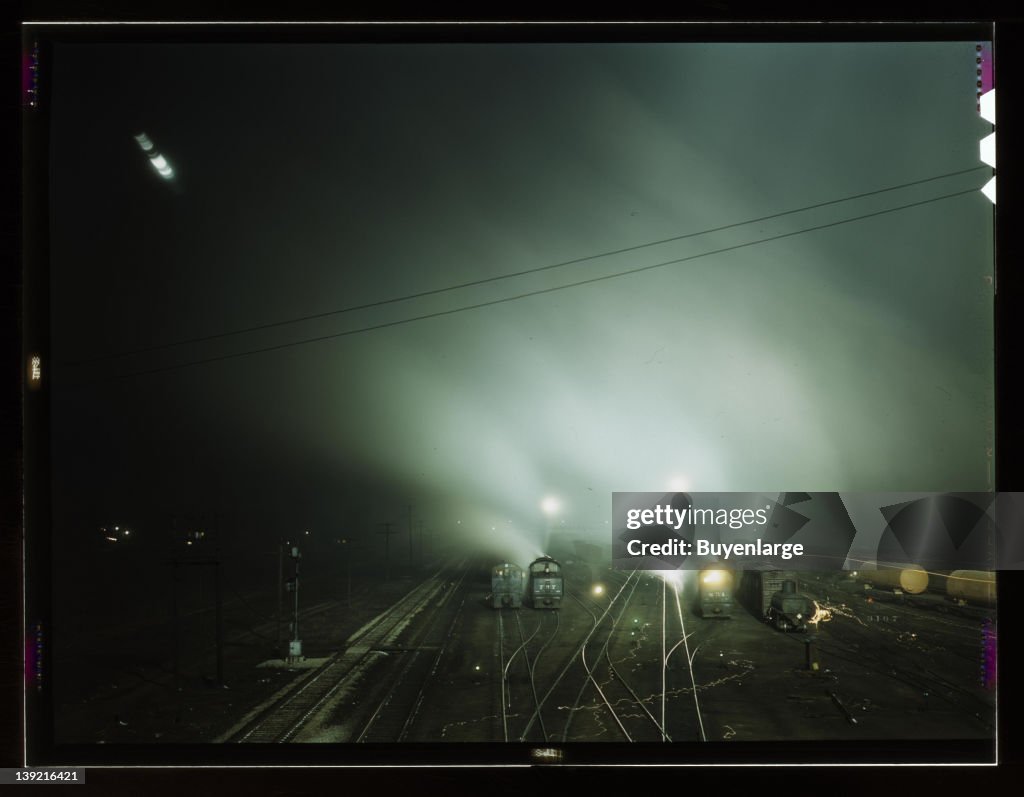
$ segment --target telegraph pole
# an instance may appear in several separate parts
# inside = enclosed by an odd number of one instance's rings
[[[302,644],[299,635],[298,622],[299,614],[298,603],[299,581],[299,562],[301,555],[298,547],[294,545],[291,549],[291,557],[294,562],[294,575],[291,581],[291,587],[294,593],[294,612],[292,626],[292,638],[289,644],[288,662],[293,662],[302,659]]]
[[[423,567],[425,559],[424,544],[424,523],[422,519],[418,520],[419,532],[419,554],[420,566]]]
[[[413,538],[412,509],[412,505],[407,505],[408,533],[409,561],[410,570],[413,565]]]
[[[377,533],[385,535],[385,581],[389,581],[389,541],[392,534],[399,533],[396,531],[392,531],[392,522],[387,522],[382,524],[385,527],[383,531]]]
[[[280,655],[283,650],[282,629],[283,607],[284,584],[283,569],[284,541],[279,539],[278,546],[278,597],[277,620],[277,632],[275,654]]]

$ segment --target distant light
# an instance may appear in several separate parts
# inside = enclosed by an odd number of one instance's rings
[[[193,544],[191,540],[188,540],[187,543],[187,545],[191,546]]]
[[[477,665],[473,668],[477,671],[478,671],[481,669],[480,665]]]
[[[311,533],[307,530],[306,532],[305,530],[305,534],[308,535]]]
[[[560,506],[558,499],[550,496],[543,499],[541,506],[542,510],[549,515],[553,514],[559,510]]]
[[[166,179],[170,179],[174,175],[174,171],[165,158],[155,148],[153,143],[144,132],[134,136],[136,141],[144,153],[149,157],[150,161],[159,174]]]
[[[675,492],[680,492],[687,491],[690,487],[689,480],[682,476],[675,476],[670,481],[669,489]]]
[[[604,587],[600,584],[596,584],[593,588],[593,593],[596,595],[602,595],[604,592]]]
[[[116,542],[115,543],[118,541],[117,538],[109,536],[107,536],[106,539],[112,542]]]
[[[710,570],[705,573],[701,581],[706,584],[717,584],[723,581],[724,575],[722,570]]]

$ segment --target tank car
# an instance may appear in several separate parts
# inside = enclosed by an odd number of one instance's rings
[[[950,573],[946,583],[946,589],[948,597],[957,603],[993,606],[996,602],[996,578],[994,572],[986,571],[957,570]]]
[[[731,617],[734,599],[734,575],[732,570],[716,564],[704,568],[698,571],[698,596],[700,615],[705,618],[712,617],[726,618]]]
[[[519,608],[522,604],[525,582],[523,569],[516,565],[508,563],[503,563],[493,567],[491,573],[491,585],[492,607],[497,608]]]
[[[918,565],[909,565],[904,567],[886,566],[880,566],[876,569],[857,571],[857,579],[876,588],[889,588],[896,592],[911,594],[921,594],[927,589],[929,582],[929,574]]]
[[[560,564],[551,557],[543,556],[531,563],[529,567],[529,591],[531,604],[534,608],[559,609],[564,592],[564,582]]]

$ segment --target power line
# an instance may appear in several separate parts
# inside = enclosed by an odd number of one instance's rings
[[[519,271],[475,280],[319,313],[217,333],[189,338],[67,363],[73,366],[88,364],[162,350],[170,348],[265,330],[415,299],[565,267],[605,257],[617,255],[731,229],[872,196],[989,168],[983,165],[806,206],[765,216],[631,246]]]
[[[510,296],[392,321],[385,322],[332,334],[281,344],[123,374],[73,386],[82,387],[113,380],[154,374],[289,348],[353,335],[492,306],[635,274],[671,265],[690,261],[821,230],[835,227],[968,194],[976,193],[979,189],[975,187],[957,192],[794,231],[696,254],[552,287],[535,290]]]

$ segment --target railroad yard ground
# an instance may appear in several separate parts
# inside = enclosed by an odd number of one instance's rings
[[[566,594],[560,611],[490,608],[488,563],[467,561],[351,584],[321,581],[312,576],[303,585],[300,626],[307,661],[296,667],[272,662],[277,632],[276,596],[240,593],[224,597],[224,683],[217,683],[211,611],[198,603],[178,619],[177,676],[174,671],[174,625],[168,617],[121,627],[109,624],[101,638],[82,628],[57,648],[57,742],[108,745],[269,741],[318,742],[692,742],[992,739],[995,733],[995,689],[983,670],[986,644],[995,644],[995,611],[959,611],[945,604],[925,605],[866,590],[842,574],[808,574],[800,588],[832,613],[809,634],[784,634],[764,624],[738,603],[730,619],[701,619],[685,586],[679,595],[656,574],[618,572],[596,563],[565,562]]]

